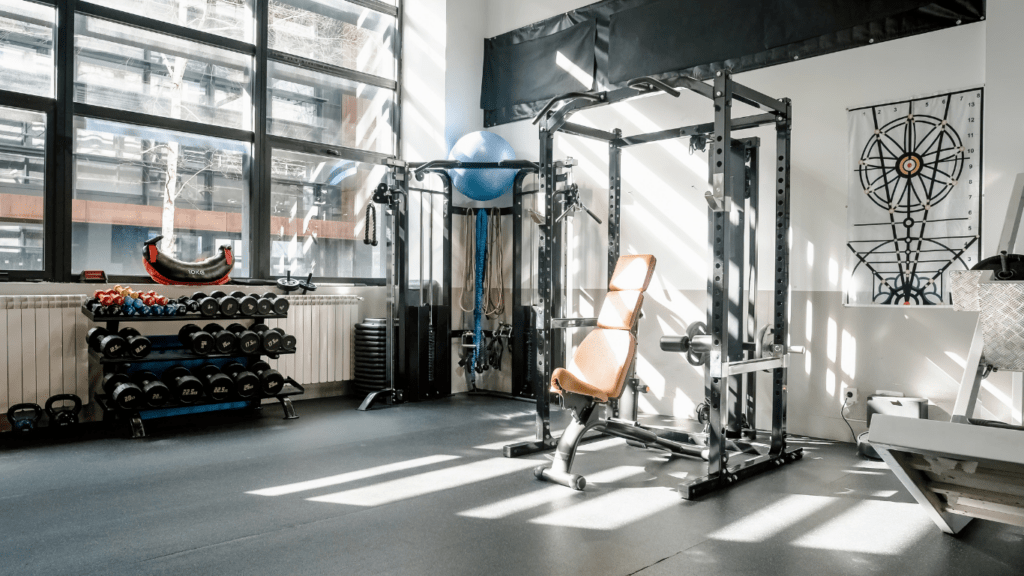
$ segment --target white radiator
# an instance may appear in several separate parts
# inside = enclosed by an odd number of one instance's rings
[[[302,385],[339,382],[353,380],[353,341],[354,325],[361,321],[359,314],[361,297],[348,295],[308,296],[288,296],[290,307],[287,319],[267,320],[268,327],[278,327],[297,338],[296,354],[282,354],[279,359],[269,361],[271,366],[286,376],[290,376]]]
[[[45,295],[41,296],[0,296],[0,414],[5,414],[9,406],[20,403],[38,403],[41,407],[50,396],[62,393],[77,394],[85,404],[89,399],[86,333],[90,325],[80,310],[85,298],[81,295]]]

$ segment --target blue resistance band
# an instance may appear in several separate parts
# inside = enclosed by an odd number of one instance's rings
[[[483,291],[488,229],[488,218],[486,209],[478,209],[476,217],[475,283],[474,332],[474,347],[470,369],[475,370],[479,352],[482,346],[482,330],[481,326],[483,313]]]

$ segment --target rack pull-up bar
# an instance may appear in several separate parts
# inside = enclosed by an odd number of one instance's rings
[[[682,94],[679,91],[659,80],[646,76],[631,80],[627,83],[627,87],[642,91],[648,91],[659,90],[677,98]]]
[[[553,98],[549,101],[533,120],[534,126],[553,108],[555,104],[564,100],[583,99],[591,100],[595,102],[602,102],[606,98],[605,93],[571,92]]]

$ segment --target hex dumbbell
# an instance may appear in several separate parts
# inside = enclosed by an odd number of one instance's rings
[[[120,330],[118,335],[124,339],[127,344],[127,354],[132,357],[139,358],[148,356],[152,349],[152,343],[149,339],[141,335],[134,327],[127,327]]]
[[[214,349],[219,353],[229,353],[236,350],[239,343],[238,338],[234,332],[227,330],[219,324],[215,323],[209,323],[202,330],[212,335],[214,339]]]
[[[223,366],[223,372],[232,378],[235,384],[234,395],[244,399],[252,397],[256,394],[259,389],[260,382],[258,377],[250,371],[243,365],[237,362],[233,362]]]
[[[102,388],[116,407],[126,410],[136,410],[143,406],[145,401],[144,393],[140,387],[130,380],[127,374],[119,373],[108,373],[103,376],[102,384]]]
[[[268,292],[263,295],[262,300],[268,300],[274,313],[278,315],[286,315],[289,309],[290,305],[288,300],[272,292]]]
[[[195,353],[201,355],[206,355],[215,351],[215,339],[211,334],[203,330],[198,326],[194,324],[187,324],[180,329],[178,335],[180,341],[186,348]]]
[[[254,354],[258,352],[262,344],[262,340],[258,334],[241,324],[235,323],[228,327],[228,330],[236,335],[239,349],[246,354]]]
[[[203,388],[202,382],[191,374],[189,370],[181,366],[175,366],[165,371],[162,375],[162,379],[171,390],[172,395],[177,402],[187,405],[196,403],[202,396]]]
[[[261,314],[259,307],[259,301],[256,296],[239,291],[235,291],[229,295],[238,301],[239,309],[239,313],[244,316],[252,317]]]
[[[115,358],[123,356],[127,350],[127,343],[124,338],[116,334],[112,334],[105,329],[100,327],[94,327],[87,331],[87,342],[92,349],[106,357],[111,358]]]
[[[282,391],[284,384],[284,378],[282,374],[270,367],[268,363],[260,361],[253,364],[250,369],[259,379],[261,392],[267,396],[274,396]]]
[[[239,313],[239,302],[237,298],[229,295],[222,291],[215,291],[210,294],[210,297],[215,299],[218,303],[220,313],[225,316],[232,317]]]
[[[147,371],[141,371],[132,374],[131,379],[142,391],[145,405],[151,408],[156,408],[165,405],[172,397],[171,391],[167,384],[160,380],[153,372]]]
[[[222,372],[220,368],[212,364],[204,364],[196,372],[197,376],[205,386],[205,392],[207,397],[215,401],[219,401],[227,399],[234,393],[235,383],[233,379]]]

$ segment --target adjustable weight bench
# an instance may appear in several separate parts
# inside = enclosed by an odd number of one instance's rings
[[[588,334],[576,351],[569,366],[554,370],[551,380],[551,390],[558,394],[562,406],[571,410],[572,420],[559,439],[552,464],[539,466],[534,471],[536,477],[582,491],[586,484],[585,477],[570,472],[576,451],[584,434],[592,429],[649,447],[668,451],[681,456],[701,457],[706,448],[693,444],[677,442],[661,436],[635,421],[599,417],[598,407],[621,398],[635,358],[637,325],[646,292],[657,262],[653,255],[631,255],[619,257],[609,284],[609,291],[600,310],[596,328]]]

